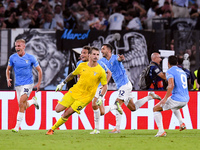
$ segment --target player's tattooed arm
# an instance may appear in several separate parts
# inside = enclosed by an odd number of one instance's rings
[[[65,79],[63,82],[64,84],[65,82],[65,84],[71,80],[75,77],[75,74],[74,76],[71,72]]]

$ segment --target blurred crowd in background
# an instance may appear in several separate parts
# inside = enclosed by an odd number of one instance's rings
[[[199,12],[200,0],[182,0],[181,3],[177,0],[0,0],[0,28],[36,28],[49,29],[62,30],[66,29],[97,30],[127,30],[131,29],[135,30],[152,29],[152,19],[157,18],[189,17],[193,18],[194,17],[199,18]]]
[[[153,20],[158,19],[188,18],[196,19],[197,21],[195,29],[200,29],[200,0],[0,0],[0,29],[11,28],[11,29],[19,28],[60,30],[70,29],[87,30],[115,31],[128,30],[149,30],[153,31]],[[196,68],[197,60],[196,62],[197,47],[196,43],[187,34],[189,33],[182,33],[175,41],[179,41],[176,48],[174,37],[170,37],[169,43],[166,49],[173,50],[178,49],[176,52],[180,61],[179,66],[190,71],[188,78],[192,81],[189,82],[189,89],[198,90],[200,86],[197,82],[197,74],[193,73],[199,68]],[[185,25],[177,24],[181,31],[185,31],[184,26]]]

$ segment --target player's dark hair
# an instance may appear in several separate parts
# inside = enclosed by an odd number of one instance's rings
[[[105,46],[111,50],[112,53],[113,47],[109,44],[103,44],[103,46]]]
[[[85,46],[82,48],[88,50],[88,54],[91,49],[91,47],[89,46]]]
[[[99,51],[99,49],[95,47],[91,47],[91,48],[89,52],[90,55],[92,53],[92,49],[93,50]]]
[[[176,56],[172,55],[168,57],[168,61],[171,66],[177,65],[178,60]]]

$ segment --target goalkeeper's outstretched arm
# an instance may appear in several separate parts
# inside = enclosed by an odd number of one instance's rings
[[[72,72],[65,78],[66,79],[62,82],[66,84],[68,82],[73,79],[76,75],[73,75]]]
[[[56,88],[56,91],[61,91],[64,85],[75,77],[75,74],[74,76],[71,72],[65,79],[64,81],[59,84]]]

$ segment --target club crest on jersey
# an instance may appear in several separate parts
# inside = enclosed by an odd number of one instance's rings
[[[27,64],[29,60],[25,60],[26,62]]]
[[[98,73],[94,71],[94,76]]]

